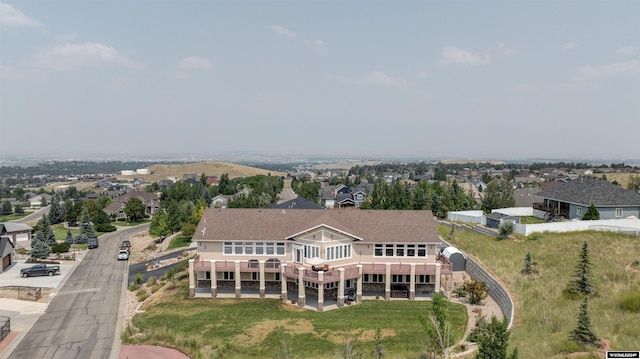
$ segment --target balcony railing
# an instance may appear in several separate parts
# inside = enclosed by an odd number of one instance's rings
[[[286,263],[284,274],[287,277],[297,279],[301,268],[304,268],[303,280],[315,283],[327,283],[339,281],[340,277],[340,273],[339,268],[344,268],[344,279],[355,279],[359,277],[358,264],[362,265],[362,274],[386,274],[386,263],[358,263],[330,267],[323,272],[323,280],[320,281],[319,271],[313,270],[311,266],[303,265],[295,263]],[[411,263],[390,263],[390,271],[392,275],[411,275]],[[436,275],[436,268],[434,263],[415,263],[415,275]],[[215,262],[215,272],[235,272],[236,268],[236,260],[223,260]],[[240,261],[240,272],[260,272],[259,262],[255,260]],[[211,271],[211,261],[202,261],[198,255],[194,261],[194,271]],[[452,269],[451,265],[442,255],[437,262],[441,264],[440,275],[448,275],[452,274]],[[265,272],[281,272],[281,263],[274,261],[266,261],[265,266]]]
[[[567,209],[562,209],[557,207],[553,207],[546,205],[542,203],[533,203],[533,208],[539,210],[549,213],[555,216],[569,217],[569,210]]]

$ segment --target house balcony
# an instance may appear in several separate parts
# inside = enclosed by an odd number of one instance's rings
[[[340,281],[340,268],[344,268],[344,280],[359,278],[358,264],[362,266],[362,274],[380,274],[385,275],[387,272],[387,263],[389,263],[390,271],[390,275],[410,275],[411,271],[412,263],[415,263],[415,275],[436,275],[436,268],[435,263],[418,263],[412,262],[408,257],[406,262],[395,262],[397,263],[386,262],[389,260],[397,260],[397,258],[381,258],[381,263],[353,263],[349,264],[323,267],[321,272],[314,267],[291,262],[282,262],[275,260],[266,260],[264,272],[269,273],[283,273],[284,276],[293,279],[299,279],[301,269],[304,268],[303,276],[303,280],[313,283],[328,283]],[[215,260],[215,272],[236,272],[236,260]],[[260,266],[258,260],[240,260],[239,267],[240,273],[251,272],[260,272]],[[211,271],[211,261],[207,260],[201,260],[198,255],[194,260],[194,272],[207,272]],[[452,265],[442,256],[435,262],[440,264],[440,275],[452,275]],[[322,279],[320,279],[320,273],[322,273]]]
[[[556,207],[552,207],[547,205],[545,205],[542,203],[533,203],[533,208],[539,210],[546,212],[550,214],[555,217],[561,217],[568,218],[569,216],[569,210]]]

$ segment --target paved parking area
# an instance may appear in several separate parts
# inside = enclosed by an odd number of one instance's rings
[[[57,288],[68,275],[71,270],[74,266],[76,262],[64,261],[60,261],[60,274],[51,277],[47,276],[22,278],[20,275],[20,269],[29,267],[33,265],[33,263],[26,263],[24,259],[20,259],[15,261],[7,270],[0,274],[0,287],[5,286],[24,286],[48,288]]]

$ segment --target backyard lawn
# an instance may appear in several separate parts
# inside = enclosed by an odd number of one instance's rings
[[[562,293],[574,272],[583,240],[588,242],[594,282],[599,294],[588,302],[594,331],[598,337],[610,340],[612,350],[640,350],[640,304],[636,302],[635,311],[620,309],[620,300],[625,297],[640,297],[640,272],[632,272],[625,269],[628,264],[640,259],[640,238],[612,233],[590,231],[559,234],[552,233],[536,234],[524,241],[500,240],[459,230],[450,236],[450,226],[439,226],[440,235],[462,250],[473,256],[506,284],[516,303],[516,315],[509,348],[518,347],[520,359],[535,358],[564,358],[567,353],[584,350],[569,340],[569,332],[575,328],[581,301],[564,298]],[[523,266],[525,255],[530,251],[540,273],[527,276],[519,273]]]
[[[321,313],[283,304],[273,299],[226,299],[188,298],[187,285],[183,280],[176,291],[166,292],[145,308],[145,312],[134,317],[133,321],[143,334],[134,334],[130,329],[125,331],[122,336],[124,343],[142,343],[175,347],[185,352],[192,358],[337,358],[343,356],[345,338],[349,337],[356,353],[361,353],[363,358],[370,357],[375,347],[376,330],[380,329],[384,358],[419,358],[425,346],[425,332],[419,317],[431,312],[431,301],[393,301],[373,300]],[[467,319],[466,307],[450,302],[449,313],[455,328],[454,343],[460,339],[466,327]]]

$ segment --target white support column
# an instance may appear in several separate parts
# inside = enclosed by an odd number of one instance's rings
[[[260,298],[264,298],[265,296],[265,261],[260,259],[259,264],[259,294]]]
[[[191,258],[188,262],[189,282],[189,294],[192,298],[193,297],[195,296],[195,292],[196,274],[194,271],[194,264],[195,260]]]
[[[344,306],[345,288],[345,282],[344,284],[345,278],[345,269],[343,268],[338,268],[339,273],[339,277],[338,294],[337,303],[338,307],[340,307]]]
[[[240,265],[240,261],[236,259],[235,264],[235,295],[237,299],[241,298],[241,278]]]
[[[318,301],[317,308],[318,312],[323,312],[324,302],[324,285],[323,281],[324,277],[324,272],[319,270],[318,274],[318,278],[320,283],[318,283]]]
[[[416,264],[411,262],[410,267],[410,281],[409,296],[409,300],[415,300],[415,289],[416,283],[415,279],[416,273]]]
[[[305,289],[304,280],[304,272],[305,268],[303,267],[299,267],[298,269],[299,273],[298,284],[298,306],[303,307],[306,305]]]
[[[435,293],[439,293],[440,291],[440,289],[441,265],[440,263],[436,263],[435,285],[434,288]]]
[[[217,277],[216,264],[216,260],[211,260],[210,278],[211,280],[211,297],[217,297]]]
[[[356,300],[359,304],[362,300],[363,288],[363,267],[360,263],[357,266],[358,273],[358,277],[356,283]]]
[[[391,297],[391,263],[386,263],[385,285],[385,299],[390,301]]]
[[[282,262],[281,267],[281,274],[280,272],[281,278],[281,301],[282,303],[286,303],[288,299],[287,282],[287,280],[285,275],[287,264]]]

